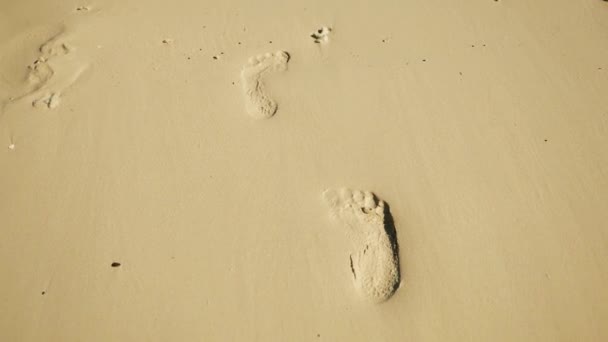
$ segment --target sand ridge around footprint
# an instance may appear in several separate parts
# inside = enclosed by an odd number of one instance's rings
[[[276,113],[278,106],[276,102],[268,96],[264,88],[264,77],[269,73],[283,71],[287,70],[287,64],[291,56],[286,51],[278,51],[274,53],[267,53],[250,58],[247,64],[243,69],[241,73],[242,84],[245,97],[246,106],[246,110],[249,115],[256,119],[266,119],[271,117]]]
[[[378,303],[386,300],[391,297],[398,287],[400,282],[398,246],[391,215],[385,202],[377,197],[371,192],[343,188],[339,189],[327,189],[322,196],[325,202],[329,207],[331,216],[338,221],[345,227],[354,249],[350,256],[350,264],[355,288],[363,297],[372,302]]]

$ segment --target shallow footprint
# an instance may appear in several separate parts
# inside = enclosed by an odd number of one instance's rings
[[[62,93],[72,86],[87,67],[87,65],[78,57],[73,53],[75,49],[67,43],[68,36],[64,28],[59,33],[49,39],[39,47],[40,56],[28,67],[28,76],[26,81],[19,87],[17,95],[9,98],[9,102],[19,102],[23,101],[28,102],[35,108],[44,108],[53,109],[59,105]]]
[[[290,57],[288,53],[284,51],[278,51],[274,53],[268,53],[250,58],[249,62],[242,70],[241,75],[246,104],[247,113],[255,119],[266,119],[271,117],[276,113],[278,106],[276,102],[269,97],[264,90],[263,80],[265,75],[271,72],[285,71]]]
[[[398,247],[395,231],[389,209],[385,202],[377,198],[373,193],[366,191],[352,190],[343,188],[326,190],[323,194],[323,198],[330,209],[331,215],[346,226],[348,234],[353,244],[355,251],[350,257],[351,270],[353,274],[353,280],[355,287],[360,294],[369,300],[376,303],[384,301],[391,297],[398,287],[400,282]]]

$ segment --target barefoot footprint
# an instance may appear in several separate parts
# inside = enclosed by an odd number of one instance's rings
[[[283,51],[278,51],[274,53],[268,53],[250,58],[249,62],[242,70],[241,75],[246,104],[246,109],[249,115],[256,119],[266,119],[272,117],[277,111],[277,103],[269,97],[264,90],[263,80],[266,74],[271,72],[284,71],[287,69],[287,64],[290,57],[288,53]]]
[[[40,56],[28,67],[28,76],[26,82],[19,87],[17,91],[19,95],[13,96],[8,100],[11,102],[25,101],[30,103],[33,107],[53,109],[60,104],[62,93],[68,89],[76,81],[87,66],[74,52],[74,48],[67,43],[68,35],[63,28],[59,33],[51,38],[39,47]]]
[[[350,265],[356,290],[365,298],[376,303],[384,301],[391,297],[398,287],[400,280],[398,246],[391,215],[385,202],[377,198],[372,192],[343,189],[328,189],[323,193],[323,197],[330,210],[331,216],[346,226],[348,234],[355,250],[350,256]]]

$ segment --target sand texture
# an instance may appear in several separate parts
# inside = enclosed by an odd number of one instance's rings
[[[600,0],[344,1],[262,1],[0,0],[0,342],[145,341],[608,341],[608,2]]]

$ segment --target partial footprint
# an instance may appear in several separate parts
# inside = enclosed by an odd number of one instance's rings
[[[311,38],[313,38],[314,43],[322,43],[324,44],[329,42],[329,36],[332,30],[331,28],[324,26],[323,27],[317,30],[310,35]]]
[[[11,98],[11,102],[25,101],[30,103],[33,107],[53,109],[59,105],[60,101],[60,95],[75,82],[86,68],[86,64],[71,52],[75,51],[67,42],[67,36],[63,29],[60,33],[54,36],[39,47],[40,55],[32,64],[28,66],[28,73],[27,82],[21,87],[20,94]]]
[[[391,297],[398,287],[400,282],[398,247],[395,230],[390,212],[385,202],[379,199],[372,193],[368,191],[361,191],[342,188],[343,189],[330,189],[323,192],[323,197],[330,209],[332,216],[346,226],[348,235],[355,250],[350,256],[350,265],[353,276],[353,281],[356,289],[364,297],[371,301],[376,303],[384,301]]]
[[[49,81],[54,75],[54,71],[47,62],[47,59],[42,56],[28,66],[28,81],[31,87],[30,93],[39,89]]]
[[[45,59],[49,59],[52,57],[60,56],[68,54],[72,49],[66,42],[65,38],[65,33],[62,32],[48,40],[48,41],[41,45],[39,49]]]
[[[250,58],[249,62],[243,69],[241,73],[243,88],[245,94],[246,108],[248,114],[256,119],[266,119],[272,117],[276,112],[278,107],[277,103],[268,96],[265,91],[263,82],[265,75],[272,72],[285,71],[290,57],[288,53],[284,51],[278,51],[274,53],[268,53]]]

